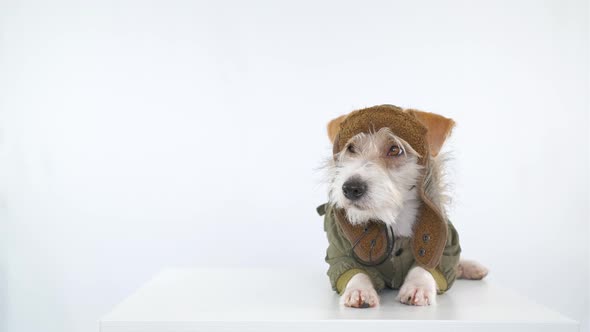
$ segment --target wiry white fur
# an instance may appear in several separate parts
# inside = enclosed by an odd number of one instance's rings
[[[419,154],[406,142],[396,136],[388,128],[383,128],[378,131],[367,134],[361,133],[352,138],[347,144],[354,144],[355,153],[348,152],[346,148],[331,160],[327,168],[327,174],[329,185],[329,201],[337,207],[345,209],[350,223],[358,224],[373,220],[380,220],[392,226],[394,235],[402,237],[412,237],[412,229],[417,217],[417,211],[422,203],[418,193],[419,182],[423,179],[425,193],[444,215],[444,206],[448,201],[443,194],[444,186],[441,180],[442,159],[432,158],[426,168],[418,165]],[[436,303],[436,284],[432,275],[421,267],[415,267],[410,270],[398,295],[398,299],[403,303],[414,305],[428,305]],[[364,302],[372,306],[379,304],[379,298],[368,276],[360,272],[350,280],[341,298],[341,304],[352,307],[361,307]],[[360,178],[367,186],[367,191],[359,200],[351,201],[345,197],[342,188],[343,184],[352,177]],[[401,147],[405,153],[396,157],[387,156],[386,154],[392,142]],[[395,158],[395,162],[386,162],[383,158]]]
[[[329,161],[327,167],[327,178],[329,185],[329,201],[338,207],[345,209],[349,221],[354,224],[364,223],[370,220],[380,220],[392,226],[395,236],[408,237],[412,235],[412,229],[417,216],[417,211],[422,202],[418,194],[418,182],[424,180],[424,193],[445,217],[445,205],[450,201],[445,194],[446,185],[442,182],[444,155],[431,159],[425,168],[417,164],[419,155],[404,141],[397,137],[387,128],[383,128],[378,131],[367,134],[358,134],[346,144],[354,143],[356,154],[347,153],[346,149]],[[411,305],[430,305],[436,303],[436,283],[431,273],[420,267],[414,267],[408,273],[398,294],[398,301]],[[350,307],[362,307],[364,303],[374,307],[379,304],[379,298],[368,276],[360,272],[351,278],[341,298],[341,303]],[[367,191],[360,200],[352,202],[343,195],[342,186],[350,177],[358,177],[367,183]],[[458,277],[468,279],[481,279],[487,275],[487,269],[478,263],[470,261],[461,261],[458,267]],[[386,157],[386,151],[392,141],[404,149],[404,154],[397,157]],[[395,163],[385,163],[381,158],[398,158]]]
[[[352,138],[351,142],[355,147],[355,155],[345,151],[337,155],[328,168],[329,188],[329,201],[339,207],[345,209],[350,222],[354,224],[364,223],[372,219],[378,219],[392,226],[394,234],[398,236],[407,237],[412,236],[412,229],[420,202],[418,196],[417,185],[423,168],[417,164],[418,154],[404,141],[392,134],[388,128],[383,128],[376,132],[369,134],[361,133]],[[345,197],[342,190],[343,184],[352,177],[358,177],[367,184],[367,192],[360,200],[352,202]],[[403,155],[396,157],[387,157],[385,154],[388,148],[387,144],[393,140],[405,151]],[[380,158],[400,158],[394,167],[386,168]]]

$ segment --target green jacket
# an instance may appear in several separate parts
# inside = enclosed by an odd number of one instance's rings
[[[386,286],[395,289],[399,289],[403,283],[409,270],[416,265],[411,248],[411,238],[403,237],[395,237],[394,246],[389,258],[379,265],[371,266],[366,266],[358,262],[352,255],[352,245],[344,236],[334,217],[332,205],[325,204],[317,208],[320,215],[325,214],[324,227],[329,243],[325,260],[329,264],[328,275],[333,289],[341,294],[352,277],[358,273],[365,273],[370,277],[376,290],[379,291]],[[436,280],[438,293],[443,293],[450,288],[455,280],[461,249],[457,232],[451,223],[447,220],[448,226],[447,240],[440,263],[435,269],[429,270]]]

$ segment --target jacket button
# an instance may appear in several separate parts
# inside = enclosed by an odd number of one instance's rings
[[[430,240],[430,235],[428,234],[423,234],[423,242],[426,243]]]
[[[424,248],[420,248],[418,252],[419,256],[421,256],[421,257],[425,255],[426,251]]]

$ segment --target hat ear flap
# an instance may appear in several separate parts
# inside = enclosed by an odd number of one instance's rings
[[[327,125],[327,131],[330,142],[334,143],[336,137],[340,130],[340,124],[344,121],[348,114],[346,114],[338,117],[330,121]]]
[[[446,140],[450,135],[455,124],[453,120],[434,113],[420,111],[418,110],[409,109],[407,111],[413,114],[418,120],[423,125],[427,128],[427,139],[429,146],[431,156],[437,156]]]

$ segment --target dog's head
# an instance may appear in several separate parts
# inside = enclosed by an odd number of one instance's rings
[[[436,162],[423,163],[425,157],[435,160],[444,141],[449,134],[454,124],[453,120],[435,114],[411,110],[400,110],[396,111],[408,113],[412,117],[406,117],[427,130],[425,137],[428,143],[429,150],[420,149],[412,145],[399,134],[395,132],[395,126],[372,127],[354,134],[344,142],[335,142],[342,128],[342,123],[347,119],[346,115],[334,119],[328,125],[328,134],[331,141],[335,143],[334,154],[328,165],[329,201],[337,207],[345,209],[349,221],[354,224],[363,223],[370,220],[379,220],[392,225],[400,236],[410,236],[416,211],[419,206],[419,185],[426,174],[431,174],[436,166]],[[420,154],[430,154],[425,156]]]

